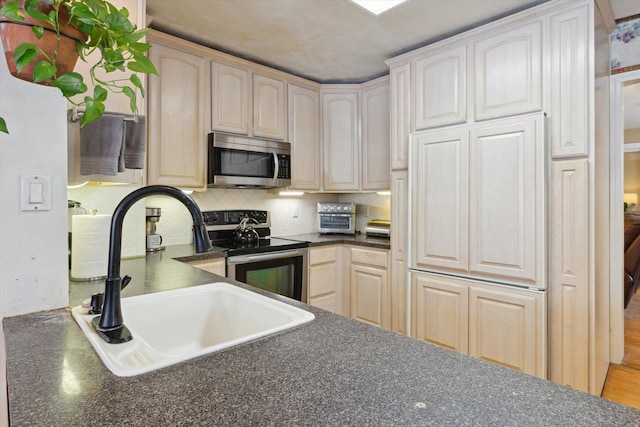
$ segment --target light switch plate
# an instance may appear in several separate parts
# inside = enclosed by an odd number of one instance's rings
[[[21,178],[21,211],[50,211],[50,185],[51,177],[42,175],[23,175]]]

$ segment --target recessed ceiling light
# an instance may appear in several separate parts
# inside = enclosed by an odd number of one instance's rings
[[[350,0],[355,4],[376,16],[377,16],[408,0]]]

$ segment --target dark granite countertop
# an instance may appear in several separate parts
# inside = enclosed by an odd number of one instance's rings
[[[142,375],[126,378],[117,377],[105,368],[66,309],[62,309],[3,319],[6,339],[9,406],[12,426],[289,425],[469,425],[567,426],[640,425],[640,411],[413,339],[272,294],[267,294],[313,312],[317,318],[312,322],[278,334]],[[171,259],[168,251],[163,256],[123,262],[122,272],[135,277],[122,296],[224,280],[228,280]],[[77,282],[72,292],[76,295],[90,291]],[[247,285],[231,282],[239,286],[255,290]]]
[[[363,234],[348,235],[342,234],[329,234],[309,233],[307,234],[302,234],[282,236],[277,236],[287,239],[309,242],[310,247],[335,244],[348,244],[383,249],[390,249],[390,240],[385,238],[375,237],[368,237]]]

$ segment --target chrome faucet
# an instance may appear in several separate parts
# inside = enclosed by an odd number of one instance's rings
[[[111,223],[107,278],[105,284],[104,301],[101,316],[96,316],[92,321],[93,326],[99,336],[108,343],[123,343],[131,340],[132,336],[128,328],[124,325],[120,302],[121,290],[132,279],[128,276],[120,277],[122,228],[125,215],[132,205],[143,198],[152,195],[165,195],[173,197],[183,203],[192,215],[193,223],[195,248],[197,253],[213,250],[208,236],[201,211],[192,198],[177,188],[167,186],[155,185],[141,188],[134,191],[125,197],[117,206],[112,217]]]

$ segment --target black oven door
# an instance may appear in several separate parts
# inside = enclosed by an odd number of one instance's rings
[[[227,261],[228,277],[250,285],[300,301],[306,302],[307,298],[307,249],[292,250],[264,253],[251,255],[230,256]]]

